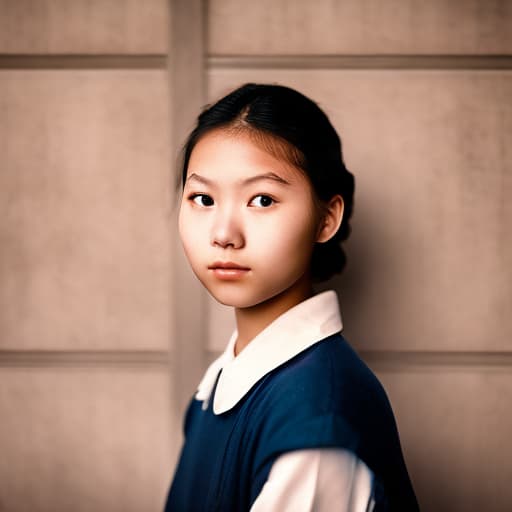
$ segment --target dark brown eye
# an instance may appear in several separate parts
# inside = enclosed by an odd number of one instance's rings
[[[213,206],[214,202],[212,197],[208,195],[204,194],[196,194],[191,197],[192,201],[196,204],[200,206],[208,207]]]
[[[260,195],[256,196],[251,200],[250,205],[265,208],[270,206],[275,202],[274,199],[269,196],[265,195]]]

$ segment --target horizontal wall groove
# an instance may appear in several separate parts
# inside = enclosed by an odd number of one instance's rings
[[[167,69],[167,56],[158,54],[138,55],[79,55],[72,54],[66,55],[62,54],[56,55],[0,55],[0,69],[27,69],[34,70],[71,69]]]
[[[489,351],[425,351],[371,350],[356,350],[360,357],[373,369],[377,371],[405,371],[447,369],[476,370],[504,370],[512,373],[512,351],[493,352]],[[207,350],[207,361],[213,361],[222,353],[214,350]]]
[[[506,368],[512,371],[512,352],[468,351],[391,351],[369,350],[359,350],[358,352],[362,359],[376,369],[397,369],[446,367],[457,368]]]
[[[367,69],[438,70],[493,70],[512,69],[512,56],[508,55],[300,55],[258,56],[236,55],[230,56],[210,55],[207,60],[207,64],[210,69],[304,69]]]
[[[77,351],[55,350],[0,350],[0,367],[92,367],[134,367],[138,368],[155,367],[169,367],[171,362],[170,353],[166,351],[146,350],[115,351],[111,350],[83,350]]]

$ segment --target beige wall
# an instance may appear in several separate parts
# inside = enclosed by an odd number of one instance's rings
[[[169,483],[179,435],[172,383],[172,306],[171,173],[169,75],[166,62],[169,34],[169,10],[166,0],[113,2],[109,1],[0,0],[0,205],[0,498],[0,511],[121,511],[161,510]]]
[[[176,151],[200,106],[246,81],[279,82],[299,89],[322,104],[342,136],[347,164],[356,176],[356,205],[346,273],[332,283],[340,294],[346,337],[376,371],[389,392],[397,417],[407,460],[423,511],[506,510],[511,508],[512,449],[506,442],[512,427],[512,353],[511,196],[512,65],[512,4],[506,0],[404,1],[330,1],[162,0],[128,1],[0,0],[0,202],[3,212],[0,225],[0,511],[47,510],[161,510],[180,440],[181,413],[205,364],[223,348],[232,327],[231,312],[209,301],[186,269],[173,224],[171,175]]]
[[[512,362],[512,207],[509,198],[512,194],[512,57],[512,3],[504,1],[352,1],[340,2],[215,0],[208,3],[208,92],[211,100],[246,81],[275,82],[295,87],[315,99],[326,110],[342,137],[347,165],[357,177],[353,233],[346,245],[349,261],[345,274],[333,282],[340,296],[346,337],[376,371],[389,393],[397,417],[405,454],[423,511],[442,512],[469,510],[503,511],[511,509],[512,445],[507,441],[512,429],[512,380],[510,371]],[[230,311],[209,302],[210,333],[208,349],[212,358],[221,350],[233,325]]]

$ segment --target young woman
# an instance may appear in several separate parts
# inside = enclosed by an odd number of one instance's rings
[[[179,218],[179,230],[184,249],[195,275],[217,301],[233,307],[237,325],[224,353],[209,367],[185,415],[185,441],[167,501],[166,511],[249,511],[253,512],[350,511],[414,511],[418,508],[403,458],[392,410],[381,384],[344,339],[336,292],[314,293],[313,283],[327,279],[344,268],[345,256],[339,242],[348,238],[355,180],[343,163],[339,137],[324,113],[314,102],[292,89],[275,85],[245,84],[202,112],[185,146],[181,177],[183,190]]]

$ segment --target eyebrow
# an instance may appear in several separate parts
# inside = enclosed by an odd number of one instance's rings
[[[289,182],[275,173],[273,172],[269,172],[253,176],[241,181],[241,185],[247,185],[256,182],[260,181],[267,180],[273,181],[285,185],[290,185],[290,182]],[[193,173],[187,178],[187,182],[192,181],[196,181],[208,185],[212,185],[213,181],[197,174],[198,173]]]

